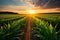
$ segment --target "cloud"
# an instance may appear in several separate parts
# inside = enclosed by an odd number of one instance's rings
[[[12,5],[8,5],[6,6],[5,6],[1,8],[0,7],[0,12],[4,11],[13,12],[22,13],[22,14],[27,12],[24,12],[28,9],[27,8],[26,6],[18,6]]]
[[[25,6],[18,6],[12,5],[9,5],[5,6],[1,8],[0,9],[11,10],[26,10],[28,8]]]
[[[14,1],[10,0],[10,2],[6,0],[4,1],[4,3],[3,3],[3,0],[0,0],[0,4],[1,4],[0,6],[0,11],[13,11],[13,12],[23,12],[24,11],[25,12],[25,10],[32,10],[33,9],[33,10],[38,10],[39,12],[41,11],[41,12],[59,12],[60,11],[60,5],[59,5],[60,4],[60,1],[57,1],[57,0],[54,1],[53,0],[13,0]],[[7,3],[5,1],[7,1]],[[2,7],[1,5],[3,5]],[[2,3],[2,4],[1,3]],[[7,4],[8,4],[8,5]]]
[[[23,5],[26,3],[22,0],[0,0],[0,6],[12,5],[18,5],[16,6]]]
[[[60,0],[37,0],[33,3],[35,6],[39,6],[45,8],[60,8]]]
[[[1,5],[0,6],[1,11],[2,9],[7,10],[25,10],[29,9],[33,7],[30,1],[31,0],[9,0],[11,1],[4,0],[6,1],[0,0]],[[7,3],[6,4],[6,2],[7,2]],[[2,7],[2,5],[3,5],[3,6]]]
[[[58,0],[52,1],[54,0],[50,1],[48,5],[46,6],[49,8],[60,8],[60,0]]]

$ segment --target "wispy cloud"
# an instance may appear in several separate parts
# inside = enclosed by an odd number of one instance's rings
[[[44,7],[47,8],[60,8],[60,0],[36,0],[34,3],[34,5],[43,7],[44,9]],[[37,1],[37,2],[36,3],[36,1]]]
[[[18,6],[12,5],[9,5],[5,6],[1,8],[0,9],[11,10],[26,10],[28,8],[25,6]]]
[[[59,12],[60,10],[60,6],[59,5],[60,1],[54,0],[56,1],[50,0],[13,0],[7,1],[9,0],[0,0],[0,11],[9,11],[18,12],[22,12],[26,10],[37,10],[47,12],[47,11],[50,12]]]

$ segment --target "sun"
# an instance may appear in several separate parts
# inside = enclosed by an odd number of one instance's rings
[[[28,10],[29,14],[35,14],[35,10],[29,10],[29,12]]]

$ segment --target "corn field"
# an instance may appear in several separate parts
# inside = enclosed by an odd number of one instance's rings
[[[30,35],[30,40],[60,40],[60,15],[59,17],[60,13],[59,15],[54,15],[50,14],[50,16],[48,15],[49,16],[45,16],[48,14],[44,15],[40,15],[31,17],[31,22],[30,20],[31,27],[30,31],[31,30],[30,32],[31,36]],[[0,16],[0,40],[26,40],[24,39],[25,35],[26,31],[25,32],[26,28],[26,23],[27,25],[26,21],[27,23],[27,19],[26,15],[14,14],[16,15],[12,14],[14,15],[10,14],[4,14],[6,15],[2,14]]]

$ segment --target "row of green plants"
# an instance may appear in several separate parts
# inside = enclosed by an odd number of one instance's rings
[[[0,22],[3,22],[13,20],[13,21],[19,19],[23,18],[24,17],[26,16],[22,15],[14,15],[10,14],[12,15],[0,15]]]
[[[59,38],[57,34],[60,32],[60,31],[56,31],[56,26],[57,28],[56,24],[53,28],[52,24],[40,19],[36,18],[35,17],[32,21],[32,38],[30,39],[35,40],[60,40],[60,36]]]
[[[13,14],[0,14],[0,19],[9,19],[10,18],[11,19],[21,17],[25,16],[25,15]]]
[[[57,31],[60,30],[60,17],[56,16],[50,16],[46,17],[37,17],[37,18],[45,21],[49,23],[49,24],[53,24],[51,25],[53,26],[57,25]]]
[[[42,19],[40,20],[49,21],[47,22],[54,24],[51,22],[53,22],[57,23],[55,24],[60,23],[60,17],[56,16],[53,16],[49,17],[51,16],[45,17],[41,17],[37,16],[37,18]]]
[[[13,20],[13,22],[12,20],[8,21],[7,22],[6,20],[7,24],[3,22],[1,22],[5,24],[3,25],[0,24],[0,40],[22,40],[24,32],[23,29],[25,25],[26,19],[26,17],[25,17],[21,19]],[[10,21],[11,21],[12,21],[11,23]]]

